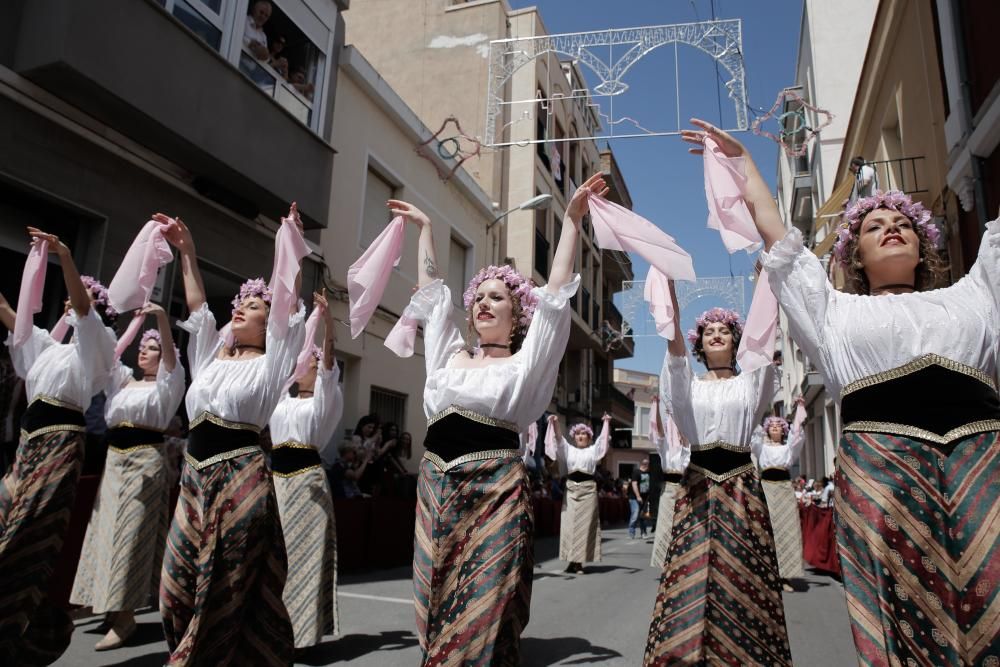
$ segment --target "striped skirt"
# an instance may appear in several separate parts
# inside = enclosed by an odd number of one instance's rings
[[[168,665],[289,665],[294,657],[292,628],[281,597],[286,577],[286,555],[277,512],[274,488],[262,450],[213,463],[197,471],[188,460],[182,473],[180,495],[168,536],[160,583],[160,606],[165,636],[170,653]]]
[[[752,664],[791,665],[779,575],[767,508],[756,471],[750,470],[717,483],[691,467],[677,497],[672,538],[655,605],[644,658],[644,665],[703,664],[748,665]]]
[[[414,562],[414,591],[418,636],[425,666],[520,665],[520,634],[528,623],[533,570],[533,518],[530,495],[522,459],[517,455],[460,463],[444,470],[425,456],[419,470]]]
[[[169,517],[169,489],[166,484],[162,445],[143,445],[127,451],[109,447],[100,489],[91,516],[70,598],[71,603],[91,607],[94,613],[134,610],[146,605],[157,590]]]
[[[565,496],[562,505],[560,526],[559,559],[572,563],[601,562],[601,540],[597,488],[596,481],[578,481],[567,480]]]
[[[55,661],[68,648],[73,628],[68,615],[48,602],[46,591],[67,530],[83,462],[84,434],[80,431],[57,430],[20,441],[13,467],[0,484],[0,665],[47,665]]]
[[[337,564],[336,530],[332,496],[328,481],[322,468],[313,468],[287,477],[275,474],[274,481],[277,503],[288,560],[288,575],[282,598],[292,622],[295,648],[305,648],[319,643],[324,635],[336,634],[339,630],[339,623],[336,592]]]
[[[786,580],[804,576],[803,561],[803,546],[798,504],[791,482],[787,480],[779,481],[762,480],[762,485],[770,517],[774,537],[780,577]]]
[[[681,486],[677,483],[665,482],[662,486],[658,506],[653,548],[649,566],[662,569],[666,561],[670,543],[674,519],[675,503]]]
[[[1000,432],[976,434],[944,447],[900,436],[845,431],[838,458],[836,509],[838,545],[854,640],[862,665],[1000,665]]]

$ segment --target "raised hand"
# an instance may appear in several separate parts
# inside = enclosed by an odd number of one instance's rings
[[[35,227],[28,226],[27,230],[32,239],[32,244],[44,241],[48,243],[48,251],[51,253],[61,254],[68,253],[68,248],[60,240],[56,235],[47,233]]]
[[[288,215],[282,218],[282,222],[289,221],[293,222],[297,228],[300,234],[304,234],[304,228],[297,206],[297,202],[292,202],[289,211]]]
[[[325,318],[329,316],[328,301],[325,295],[325,288],[319,292],[314,292],[313,297],[313,304],[314,308],[319,309]]]
[[[195,254],[193,238],[189,229],[183,221],[179,218],[174,219],[161,213],[157,213],[153,215],[152,219],[157,221],[166,225],[163,231],[164,238],[173,246],[183,253]]]
[[[167,316],[163,308],[158,304],[150,302],[135,311],[137,316],[142,315],[142,316],[153,315],[158,318]]]
[[[430,224],[430,220],[428,216],[415,206],[405,201],[394,199],[391,199],[386,202],[394,216],[402,216],[406,221],[414,223],[420,228]]]
[[[689,153],[702,155],[705,136],[710,136],[715,140],[726,157],[740,157],[746,155],[747,151],[743,144],[726,132],[701,119],[693,118],[689,121],[701,129],[697,130],[682,130],[681,136],[684,141],[698,146],[698,148],[689,148]]]
[[[576,190],[568,203],[565,216],[571,220],[576,224],[579,224],[583,216],[589,212],[589,195],[592,193],[603,197],[609,190],[603,177],[603,173],[598,172],[590,177],[580,186]]]

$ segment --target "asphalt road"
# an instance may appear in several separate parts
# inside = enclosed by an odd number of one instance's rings
[[[524,667],[555,665],[640,665],[660,573],[648,565],[653,540],[629,540],[624,529],[604,531],[604,562],[589,566],[586,575],[563,574],[564,563],[557,560],[557,538],[545,538],[536,544],[536,569],[530,622],[521,640]],[[342,664],[363,667],[412,667],[419,664],[420,656],[414,629],[409,568],[341,577],[339,599],[342,634],[304,652],[295,664],[312,666]],[[797,592],[783,596],[794,663],[811,667],[852,667],[857,664],[849,629],[842,585],[830,577],[810,574]],[[138,630],[125,648],[97,654],[92,647],[100,637],[96,630],[99,618],[79,619],[71,647],[56,665],[70,667],[100,666],[159,667],[167,656],[156,611],[140,614]]]

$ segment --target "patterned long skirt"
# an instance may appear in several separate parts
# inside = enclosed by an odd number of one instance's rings
[[[680,487],[678,483],[665,482],[662,486],[658,506],[653,548],[649,566],[662,569],[666,563],[672,532],[672,528],[674,521],[675,504]]]
[[[420,462],[414,558],[414,591],[418,636],[425,666],[520,666],[520,634],[528,623],[533,570],[533,515],[523,462],[518,455],[460,463],[444,471],[426,457]]]
[[[69,645],[73,627],[71,620],[63,610],[55,608],[47,599],[46,590],[56,562],[62,549],[82,468],[84,449],[84,433],[58,430],[21,440],[13,467],[0,484],[0,665],[47,665],[57,660]]]
[[[559,551],[559,559],[572,563],[601,562],[601,541],[597,487],[595,481],[578,481],[566,480],[566,491],[561,510]]]
[[[339,622],[336,592],[337,560],[336,530],[331,489],[322,468],[312,468],[301,473],[285,477],[275,474],[274,481],[277,502],[288,560],[288,576],[282,596],[293,626],[295,648],[309,647],[319,643],[325,635],[336,634],[339,630]]]
[[[803,546],[798,504],[791,482],[787,480],[779,481],[762,480],[762,485],[768,508],[774,537],[780,577],[786,580],[804,576],[803,561]]]
[[[854,640],[861,665],[1000,665],[1000,433],[976,434],[945,447],[895,435],[845,432],[841,440],[835,504],[838,544]]]
[[[134,610],[146,605],[157,590],[169,520],[169,489],[166,482],[162,445],[143,445],[127,451],[109,447],[99,491],[91,516],[70,598],[71,603],[92,607],[94,613]]]
[[[644,665],[702,664],[749,665],[791,665],[778,568],[767,508],[756,471],[750,470],[718,483],[694,469],[689,469],[676,501],[672,539],[655,604],[644,659]]]
[[[170,651],[168,665],[263,665],[288,666],[294,657],[292,628],[281,597],[286,577],[286,557],[271,476],[261,450],[195,469],[189,459],[184,468],[177,507],[169,530],[160,583],[160,608],[166,640]]]

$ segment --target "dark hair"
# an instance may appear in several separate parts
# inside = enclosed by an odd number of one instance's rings
[[[931,290],[943,285],[949,270],[934,244],[928,237],[922,226],[913,224],[913,230],[918,236],[920,261],[915,270],[914,290],[919,291]],[[859,250],[859,240],[864,222],[863,218],[856,234],[853,234],[847,242],[846,249],[848,260],[843,266],[847,291],[857,294],[870,295],[871,286],[862,265]]]
[[[395,429],[396,433],[396,439],[400,438],[399,437],[400,430],[397,424],[393,422],[386,422],[381,425],[383,434],[383,438],[386,440],[392,439],[389,434],[392,429]]]
[[[703,364],[707,365],[707,361],[704,350],[702,341],[705,325],[699,325],[696,332],[697,337],[693,345],[693,353],[697,360]],[[732,334],[733,338],[732,356],[731,365],[735,368],[736,356],[737,350],[739,346],[742,334],[742,327],[737,324],[731,325],[724,322],[714,322],[712,323],[725,324]]]
[[[354,431],[354,435],[362,436],[362,432],[364,427],[372,423],[377,428],[379,424],[379,420],[376,414],[370,414],[360,418]]]
[[[861,156],[856,156],[850,161],[850,165],[859,167],[865,164],[865,159]]]

